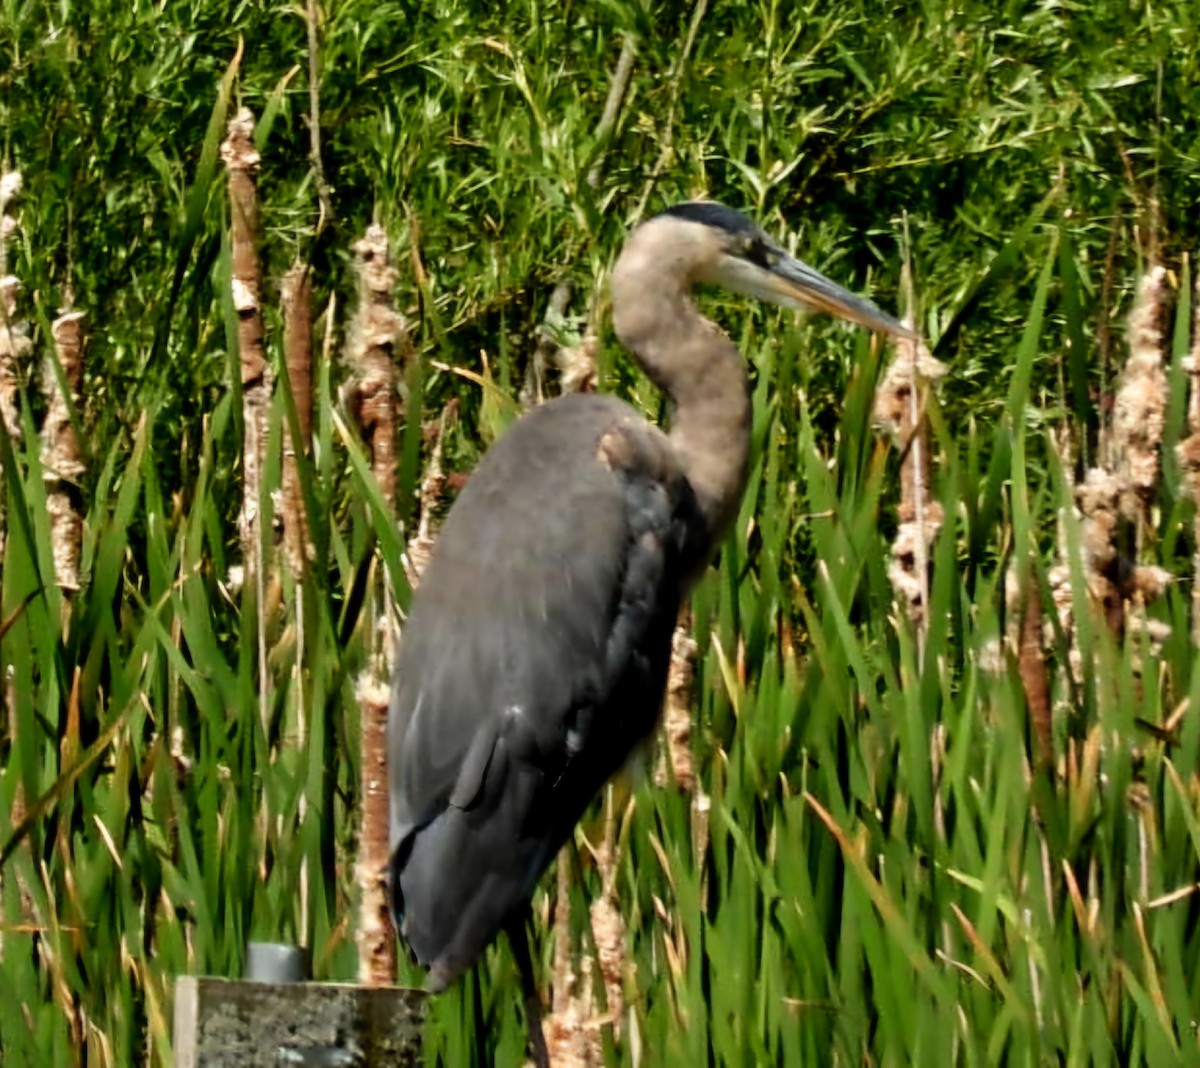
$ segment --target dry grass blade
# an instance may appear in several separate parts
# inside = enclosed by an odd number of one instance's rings
[[[1006,1001],[1013,1010],[1023,1015],[1024,1010],[1008,978],[992,950],[982,939],[977,930],[957,904],[951,903],[951,909],[960,926],[983,965],[986,972],[1002,993]]]

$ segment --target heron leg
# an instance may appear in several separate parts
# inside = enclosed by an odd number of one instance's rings
[[[536,1068],[551,1068],[542,1022],[543,1013],[531,956],[526,926],[526,922],[530,915],[528,908],[516,912],[506,924],[505,928],[517,966],[521,982],[527,1023],[528,1037]]]

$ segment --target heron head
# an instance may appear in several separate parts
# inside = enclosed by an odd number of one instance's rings
[[[664,258],[674,261],[662,265],[684,276],[683,281],[713,284],[741,294],[786,307],[824,311],[877,332],[910,339],[914,332],[868,299],[855,295],[788,253],[748,219],[734,210],[713,201],[690,201],[673,206],[645,224],[644,228],[656,237],[651,244]]]

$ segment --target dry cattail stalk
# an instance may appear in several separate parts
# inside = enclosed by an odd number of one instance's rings
[[[25,325],[17,321],[19,282],[14,276],[0,277],[0,422],[12,440],[20,440],[21,432],[17,403],[18,393],[18,370],[20,363],[27,358],[32,347]],[[6,526],[3,512],[5,495],[2,478],[0,480],[0,558],[2,558],[6,533]]]
[[[673,636],[663,715],[663,732],[665,744],[654,775],[655,784],[660,787],[666,786],[669,780],[667,769],[668,760],[675,783],[682,792],[691,794],[696,784],[695,768],[691,749],[692,715],[691,710],[697,646],[691,635],[691,610],[685,606],[681,611]]]
[[[389,689],[385,682],[365,675],[358,682],[356,694],[361,711],[362,727],[362,816],[356,873],[361,895],[360,917],[356,938],[359,955],[359,981],[368,986],[385,986],[394,982],[396,973],[396,941],[388,905],[386,867],[388,856],[388,783],[386,753],[386,729]]]
[[[1072,520],[1079,524],[1083,574],[1089,599],[1110,630],[1119,639],[1130,627],[1151,637],[1151,650],[1161,646],[1164,625],[1147,619],[1144,606],[1163,595],[1173,576],[1160,567],[1138,564],[1120,548],[1121,510],[1125,485],[1120,476],[1102,468],[1092,468],[1075,488],[1076,508]],[[1083,681],[1083,665],[1075,619],[1075,605],[1065,525],[1069,518],[1063,515],[1060,519],[1058,563],[1049,569],[1047,579],[1060,626],[1068,645],[1068,667],[1075,681]],[[1011,587],[1010,610],[1018,611]],[[1042,645],[1049,646],[1052,635],[1046,634]],[[1017,642],[1015,625],[1010,636]]]
[[[1084,482],[1076,486],[1076,502],[1083,519],[1081,531],[1084,569],[1090,593],[1100,607],[1111,631],[1118,636],[1124,631],[1124,607],[1119,584],[1119,574],[1125,564],[1118,551],[1117,541],[1123,485],[1120,477],[1100,468],[1093,468],[1087,472]]]
[[[20,193],[22,178],[19,171],[9,171],[0,178],[0,421],[11,438],[18,440],[21,433],[17,406],[19,365],[28,355],[32,346],[28,336],[27,324],[18,321],[18,300],[20,285],[19,280],[7,273],[7,241],[17,229],[17,219],[8,210],[11,203]],[[0,559],[4,555],[5,523],[3,516],[3,487],[0,479]]]
[[[1067,667],[1072,678],[1079,682],[1083,677],[1081,655],[1074,623],[1074,597],[1069,566],[1064,562],[1066,558],[1066,542],[1060,537],[1059,548],[1059,562],[1048,568],[1047,583],[1061,631],[1067,643]],[[1011,617],[1013,621],[1010,625],[1010,635],[1016,648],[1020,647],[1019,621],[1023,618],[1019,615],[1019,597],[1009,603],[1010,612],[1017,613]],[[1047,634],[1043,626],[1043,644],[1048,646],[1054,634]]]
[[[238,320],[238,339],[243,411],[243,500],[238,522],[246,578],[255,592],[259,677],[259,711],[265,733],[269,731],[269,705],[265,601],[266,597],[260,500],[270,402],[273,383],[271,368],[263,353],[263,328],[260,302],[261,270],[257,254],[258,222],[256,179],[260,158],[252,140],[254,120],[250,110],[242,106],[230,123],[220,153],[227,169],[231,216],[232,300]],[[261,819],[267,819],[265,794]]]
[[[601,893],[592,903],[590,909],[591,928],[597,954],[599,968],[605,991],[607,1018],[613,1021],[615,1030],[619,1031],[619,1026],[623,1011],[623,987],[627,965],[626,932],[624,921],[620,912],[615,890],[617,867],[615,846],[610,821],[608,839],[597,853],[596,860],[602,883]]]
[[[8,213],[8,206],[20,193],[23,182],[21,172],[13,170],[0,175],[0,277],[7,276],[7,240],[17,228],[16,218]]]
[[[560,851],[556,868],[556,892],[554,902],[554,956],[552,966],[552,993],[551,1014],[547,1022],[563,1015],[566,1011],[574,983],[574,977],[571,952],[570,917],[570,859],[568,846]],[[552,1058],[552,1063],[558,1063],[557,1058]]]
[[[377,588],[377,654],[359,688],[362,730],[361,829],[358,856],[358,878],[361,895],[361,916],[358,936],[360,981],[368,985],[385,985],[395,981],[397,944],[390,925],[386,878],[389,814],[387,790],[386,733],[389,678],[398,628],[395,624],[387,574]],[[382,227],[374,223],[355,247],[359,277],[359,304],[351,325],[348,355],[354,369],[355,408],[372,460],[373,472],[389,510],[395,510],[397,389],[394,357],[408,348],[405,323],[392,304],[397,272],[390,262],[388,237]]]
[[[312,347],[311,276],[307,266],[296,261],[281,281],[281,298],[283,325],[283,362],[296,413],[298,441],[294,438],[290,418],[284,418],[281,486],[276,512],[282,517],[286,560],[295,582],[294,622],[296,638],[296,651],[292,670],[296,715],[296,744],[301,749],[306,745],[308,725],[303,665],[306,645],[303,574],[315,556],[299,473],[298,456],[311,454],[313,351]],[[306,857],[301,864],[298,881],[299,927],[302,945],[307,944],[309,893],[309,869]],[[307,814],[307,795],[301,794],[297,815],[302,822]],[[326,329],[325,345],[331,345],[331,320]]]
[[[332,213],[330,189],[327,182],[321,155],[319,86],[320,63],[319,58],[319,32],[320,14],[316,0],[306,0],[305,17],[308,49],[309,117],[310,145],[310,160],[313,170],[320,211],[315,233],[319,236]]]
[[[604,1062],[601,1028],[610,1022],[618,1032],[624,1009],[623,991],[628,966],[627,935],[615,892],[617,868],[616,827],[613,810],[613,792],[610,786],[606,798],[607,805],[603,843],[592,851],[601,881],[601,890],[588,911],[597,960],[585,953],[578,960],[578,971],[571,950],[569,907],[570,846],[560,851],[554,928],[555,934],[551,1011],[545,1020],[545,1031],[551,1064],[558,1068],[601,1068]],[[604,986],[606,1009],[603,1017],[596,1016],[594,973],[597,966]]]
[[[449,421],[456,412],[457,404],[452,400],[445,408],[438,422],[428,428],[426,442],[430,449],[430,455],[419,491],[420,513],[417,528],[406,547],[404,563],[410,588],[415,589],[431,558],[436,541],[434,518],[447,486],[447,478],[442,465],[443,445]]]
[[[310,540],[297,464],[297,455],[307,455],[310,450],[313,406],[312,379],[311,278],[306,266],[297,262],[285,275],[281,284],[284,344],[284,362],[296,409],[300,440],[298,444],[292,441],[290,422],[285,423],[283,441],[282,491],[282,512],[285,548],[290,569],[298,581],[315,552]]]
[[[260,302],[261,271],[256,248],[259,231],[256,180],[260,159],[253,143],[254,118],[248,108],[242,107],[229,123],[227,137],[221,147],[221,155],[227,169],[231,212],[232,286],[233,303],[238,319],[238,337],[244,416],[244,470],[243,503],[239,525],[245,558],[249,566],[257,570],[259,535],[261,480],[272,386],[272,372],[263,350],[263,327]]]
[[[1054,752],[1051,704],[1043,644],[1043,614],[1038,581],[1031,569],[1024,593],[1024,604],[1020,614],[1018,653],[1018,669],[1026,699],[1026,703],[1033,739],[1032,759],[1035,766],[1052,769],[1054,765]]]
[[[910,618],[924,631],[928,588],[928,557],[944,519],[940,503],[930,499],[932,467],[928,426],[921,399],[922,386],[943,376],[947,368],[932,356],[920,340],[904,339],[897,342],[895,359],[888,369],[876,393],[874,416],[876,423],[895,439],[901,453],[901,495],[899,509],[900,524],[893,547],[889,577],[898,596],[905,604]]]
[[[18,369],[20,361],[27,357],[32,347],[25,324],[18,319],[18,299],[21,288],[20,282],[13,276],[0,277],[0,419],[11,438],[19,440],[21,432],[17,403],[18,391]]]
[[[387,234],[379,224],[372,224],[365,235],[355,246],[359,279],[359,305],[350,330],[349,358],[354,368],[356,400],[359,421],[371,452],[374,473],[385,501],[392,507],[395,502],[397,395],[396,356],[408,354],[407,324],[393,306],[393,294],[397,273],[391,262]]]
[[[83,523],[78,482],[84,471],[79,445],[70,417],[70,404],[78,401],[82,377],[84,344],[82,312],[65,312],[53,323],[52,330],[56,353],[65,383],[71,394],[70,402],[60,388],[58,378],[48,364],[43,373],[43,388],[49,403],[41,434],[42,442],[41,456],[48,485],[47,504],[51,527],[51,539],[57,582],[66,592],[78,589],[78,570],[82,541]]]
[[[546,1016],[543,1024],[550,1064],[557,1068],[601,1068],[604,1062],[600,1051],[599,1032],[592,1025],[589,1006],[592,1000],[592,984],[590,968],[584,967],[582,981],[573,970],[565,978],[569,986],[565,987],[563,1008],[558,1008],[559,978],[556,974],[555,999],[556,1009]]]
[[[586,957],[580,961],[578,972],[573,958],[570,931],[570,845],[559,853],[554,925],[555,939],[551,1010],[545,1017],[543,1025],[550,1062],[555,1068],[599,1068],[603,1063],[598,1030],[589,1026],[592,1013],[592,970]]]
[[[598,369],[597,360],[599,341],[591,326],[577,346],[560,349],[556,355],[561,374],[561,384],[563,392],[595,392]]]
[[[1200,392],[1197,388],[1197,379],[1200,375],[1200,272],[1198,272],[1193,291],[1193,308],[1192,341],[1189,353],[1184,362],[1192,387],[1189,393],[1188,406],[1188,427],[1192,434],[1200,433]]]
[[[1163,366],[1161,327],[1167,275],[1164,267],[1156,266],[1143,276],[1129,321],[1129,356],[1115,400],[1111,440],[1110,469],[1119,472],[1122,484],[1122,510],[1129,520],[1144,520],[1158,481],[1159,459],[1166,407],[1166,377]]]
[[[536,342],[533,355],[526,373],[526,379],[519,398],[523,407],[528,408],[543,402],[545,398],[545,378],[547,368],[557,361],[559,349],[559,335],[565,324],[565,316],[573,294],[573,287],[569,281],[562,281],[556,285],[551,294],[543,320],[536,331]]]
[[[558,368],[560,385],[563,393],[576,392],[595,392],[598,380],[599,323],[606,309],[604,284],[599,278],[594,286],[589,300],[587,318],[580,337],[575,344],[556,346],[550,354]]]
[[[1189,377],[1188,421],[1189,436],[1177,445],[1176,455],[1185,476],[1184,487],[1194,500],[1200,503],[1200,273],[1198,275],[1194,291],[1192,345],[1184,364]],[[1200,644],[1200,580],[1193,580],[1191,627],[1193,643]],[[1196,551],[1193,561],[1193,574],[1200,577],[1200,509],[1198,507],[1195,524]]]

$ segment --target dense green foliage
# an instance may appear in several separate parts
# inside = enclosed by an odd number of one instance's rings
[[[755,468],[737,529],[697,593],[697,752],[711,806],[708,847],[699,853],[688,799],[643,783],[621,831],[618,887],[637,975],[615,1060],[659,1064],[1185,1064],[1200,1058],[1200,898],[1149,908],[1155,897],[1195,883],[1200,847],[1200,717],[1189,713],[1167,745],[1134,723],[1159,723],[1200,685],[1182,582],[1154,610],[1175,629],[1160,656],[1082,626],[1086,683],[1055,690],[1059,747],[1083,773],[1029,780],[1024,698],[1014,667],[985,672],[979,656],[1002,632],[1003,553],[1051,543],[1075,473],[1061,470],[1044,430],[1065,422],[1093,442],[1123,346],[1115,338],[1141,265],[1156,255],[1175,268],[1200,237],[1200,41],[1191,5],[928,3],[501,4],[346,0],[322,5],[320,119],[333,216],[319,236],[309,145],[304,8],[213,1],[43,4],[0,2],[0,154],[26,178],[6,268],[22,280],[38,358],[51,352],[47,328],[68,284],[92,332],[80,420],[88,468],[82,589],[66,600],[54,584],[32,382],[21,441],[0,434],[7,532],[0,614],[5,734],[0,756],[1,1050],[6,1064],[72,1063],[75,1025],[96,1065],[167,1061],[173,974],[238,974],[247,937],[304,938],[324,979],[354,975],[352,855],[358,772],[355,685],[371,636],[349,593],[374,552],[399,576],[400,541],[334,397],[340,368],[320,365],[315,457],[303,479],[316,523],[317,562],[300,588],[283,571],[267,616],[273,698],[265,729],[259,713],[254,591],[229,591],[240,490],[240,431],[225,192],[216,151],[229,106],[242,101],[259,116],[264,264],[275,279],[297,255],[315,264],[319,294],[347,304],[351,245],[375,214],[399,243],[402,301],[416,336],[400,493],[409,513],[419,473],[420,425],[459,397],[447,459],[467,470],[511,408],[447,366],[490,375],[502,396],[517,398],[554,281],[577,284],[564,341],[583,331],[588,309],[606,332],[602,279],[629,224],[682,196],[709,195],[746,210],[826,273],[894,308],[907,232],[921,326],[951,370],[934,405],[935,491],[949,519],[935,548],[930,630],[920,651],[885,575],[898,461],[870,425],[871,399],[886,353],[846,327],[704,298],[753,364]],[[523,1033],[508,955],[493,951],[478,975],[435,1004],[429,1027],[430,1062],[517,1064]],[[1145,554],[1182,577],[1190,573],[1192,509],[1168,463]],[[659,415],[659,398],[602,331],[603,384]],[[610,139],[595,137],[616,59],[628,35],[639,41],[629,94]],[[1179,385],[1190,305],[1184,284],[1172,353]],[[1174,400],[1164,446],[1181,438],[1184,408]],[[1077,573],[1076,615],[1092,619]],[[10,825],[18,791],[29,817]]]

